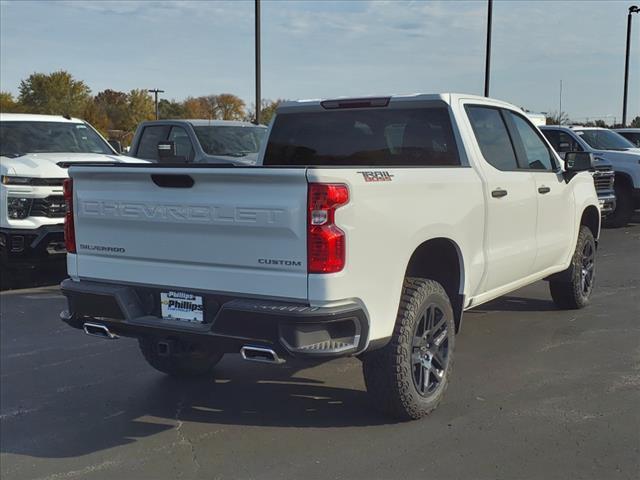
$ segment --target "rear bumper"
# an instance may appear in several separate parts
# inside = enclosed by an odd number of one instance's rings
[[[61,319],[74,328],[81,329],[88,322],[106,326],[112,332],[120,336],[131,337],[149,337],[162,341],[168,339],[201,344],[210,344],[226,352],[239,352],[242,346],[253,346],[270,348],[282,356],[325,358],[359,354],[366,348],[369,330],[368,320],[360,305],[350,304],[329,308],[313,307],[304,304],[236,297],[208,292],[192,292],[203,297],[204,311],[204,323],[198,324],[161,318],[159,302],[160,292],[170,290],[153,287],[114,284],[66,279],[61,284],[62,293],[68,298],[68,309],[60,314]]]
[[[3,264],[12,264],[31,263],[39,261],[51,260],[64,258],[64,241],[63,224],[49,225],[42,226],[36,229],[20,229],[4,228],[0,229],[0,254]]]

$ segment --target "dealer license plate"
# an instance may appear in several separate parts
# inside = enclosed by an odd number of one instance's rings
[[[202,296],[198,296],[187,292],[170,291],[168,292],[161,292],[161,316],[166,319],[178,320],[195,323],[203,323],[203,300]]]

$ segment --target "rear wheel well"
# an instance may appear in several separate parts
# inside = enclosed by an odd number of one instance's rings
[[[588,227],[591,231],[595,239],[597,239],[600,226],[600,214],[598,210],[595,206],[588,206],[584,211],[581,218],[580,225],[584,225]]]
[[[462,311],[464,307],[464,296],[462,292],[462,287],[464,280],[463,274],[464,270],[460,252],[456,244],[451,240],[444,238],[437,238],[426,241],[416,248],[410,259],[406,270],[405,277],[416,277],[435,280],[442,285],[450,299],[455,316],[456,333],[461,328]]]

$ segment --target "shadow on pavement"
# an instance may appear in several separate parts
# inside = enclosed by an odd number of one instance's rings
[[[0,272],[0,291],[15,289],[31,288],[59,284],[67,275],[65,258],[40,264],[29,266],[2,268]]]
[[[189,422],[191,440],[198,440],[195,430],[204,439],[221,426],[244,426],[337,428],[389,424],[391,420],[376,412],[368,403],[365,390],[327,386],[324,382],[296,375],[300,370],[312,366],[305,364],[276,367],[248,364],[235,355],[230,355],[218,366],[212,379],[183,381],[146,371],[142,381],[134,375],[122,385],[112,383],[98,388],[79,388],[72,400],[63,394],[55,396],[53,402],[42,409],[12,418],[2,418],[2,439],[0,452],[47,458],[75,457],[135,442],[139,439],[156,435],[173,429],[177,430]],[[77,395],[84,396],[79,407]],[[26,430],[31,432],[27,439],[22,433]],[[338,360],[338,362],[353,362],[353,360]],[[75,406],[69,409],[69,400]],[[166,444],[165,438],[159,442]]]

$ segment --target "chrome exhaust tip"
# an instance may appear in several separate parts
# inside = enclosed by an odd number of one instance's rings
[[[244,360],[258,362],[262,363],[277,364],[281,364],[285,363],[285,360],[279,357],[276,352],[271,349],[266,348],[262,347],[250,346],[243,346],[240,351],[241,355]]]
[[[108,339],[119,339],[118,335],[113,333],[104,325],[92,323],[84,323],[83,326],[84,332],[88,335],[95,336]]]

